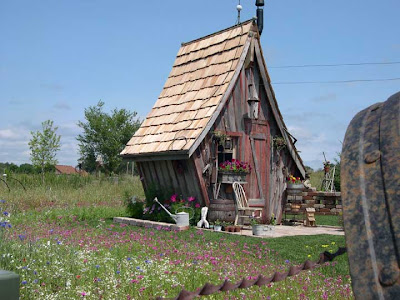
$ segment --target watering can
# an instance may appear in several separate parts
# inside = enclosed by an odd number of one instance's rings
[[[170,213],[158,200],[156,196],[154,199],[155,203],[156,202],[172,217],[175,222],[177,226],[189,226],[189,222],[190,218],[189,217],[189,213],[185,212],[177,212],[176,210],[175,214]],[[191,209],[193,208],[188,207]]]

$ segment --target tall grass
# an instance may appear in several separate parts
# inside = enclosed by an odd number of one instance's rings
[[[322,170],[318,171],[316,171],[311,173],[310,176],[310,180],[312,187],[318,188],[316,189],[318,190],[322,189],[321,188],[322,179],[324,178],[324,171]]]
[[[75,214],[79,211],[80,214],[94,215],[96,211],[103,210],[107,216],[111,214],[105,212],[112,210],[120,210],[121,212],[125,210],[123,199],[125,194],[144,198],[144,192],[140,181],[138,177],[127,176],[118,178],[118,182],[108,178],[102,177],[98,178],[93,176],[82,177],[78,176],[66,176],[46,175],[45,185],[41,185],[40,176],[34,175],[18,175],[17,179],[25,186],[26,190],[17,181],[7,180],[11,190],[10,192],[4,184],[0,185],[0,198],[6,198],[9,211],[14,214],[22,213],[27,214],[47,214],[49,216],[56,214],[62,215]]]

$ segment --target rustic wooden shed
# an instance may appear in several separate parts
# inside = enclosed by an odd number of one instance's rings
[[[156,103],[142,124],[121,153],[123,157],[135,160],[145,189],[154,183],[184,196],[195,196],[202,204],[210,207],[210,219],[234,220],[234,197],[231,182],[222,180],[218,173],[218,165],[225,160],[235,159],[249,163],[252,168],[243,185],[250,205],[263,208],[264,221],[268,221],[272,213],[280,220],[282,213],[282,205],[285,198],[285,178],[289,173],[304,178],[305,168],[284,123],[273,91],[260,44],[260,36],[254,19],[187,43],[183,43],[178,53],[171,72]],[[277,138],[285,141],[286,146],[281,149],[273,142]]]

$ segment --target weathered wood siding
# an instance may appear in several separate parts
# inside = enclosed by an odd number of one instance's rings
[[[154,184],[159,187],[185,197],[193,196],[202,201],[204,201],[202,195],[193,160],[189,159],[187,160],[168,160],[146,161],[137,162],[138,169],[140,174],[144,190],[148,190],[152,184]]]
[[[264,221],[268,220],[273,213],[280,222],[282,212],[282,207],[285,201],[286,175],[291,174],[298,175],[296,165],[288,151],[283,150],[279,153],[274,149],[272,140],[276,136],[281,136],[280,130],[274,116],[267,97],[266,88],[262,82],[257,62],[255,60],[252,73],[243,68],[223,110],[222,110],[213,127],[213,131],[217,130],[238,138],[237,159],[252,163],[253,171],[248,175],[244,187],[248,199],[251,206],[259,206],[264,207]],[[207,189],[211,205],[213,205],[213,190],[215,181],[217,149],[211,138],[211,131],[207,138],[201,144],[198,157],[202,167],[212,164],[210,175],[203,176],[204,182]],[[250,76],[254,76],[254,82],[260,102],[258,120],[249,121],[249,107],[247,101],[249,95],[248,84],[251,80]],[[233,199],[233,192],[230,186],[222,184],[219,196],[223,199]],[[223,209],[218,215],[223,216]],[[226,214],[232,214],[228,210]],[[226,220],[231,217],[227,215]]]

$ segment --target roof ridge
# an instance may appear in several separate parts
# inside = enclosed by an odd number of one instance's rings
[[[187,42],[183,42],[182,41],[181,46],[186,46],[192,43],[197,42],[201,40],[206,39],[213,36],[223,33],[223,32],[231,30],[237,27],[239,27],[247,24],[256,20],[256,18],[252,18],[248,20],[224,29],[210,34],[193,40]]]

